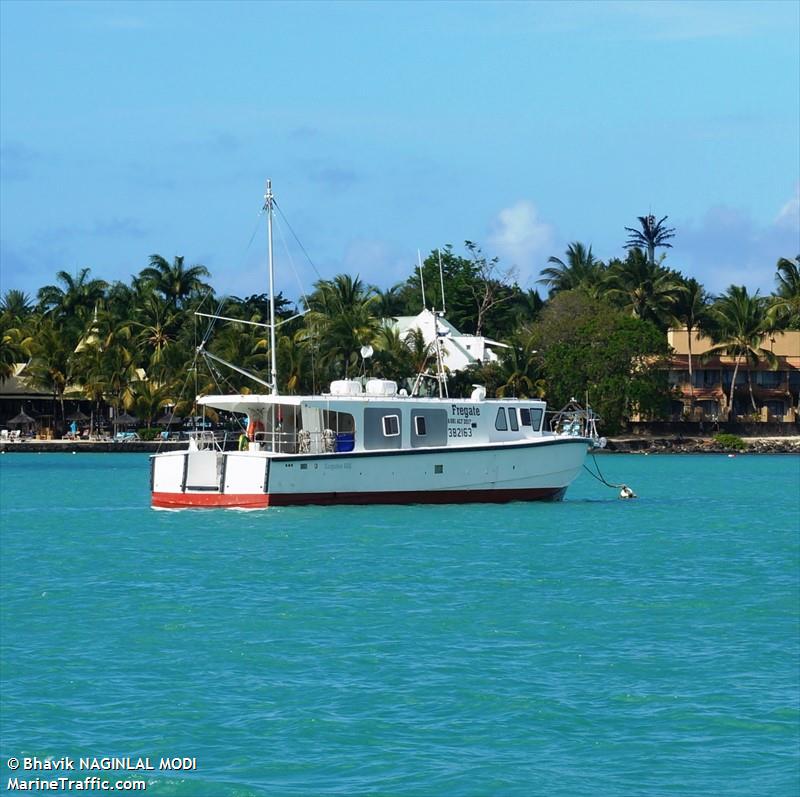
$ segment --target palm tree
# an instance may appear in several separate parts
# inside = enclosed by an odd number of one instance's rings
[[[300,392],[307,392],[316,393],[317,385],[316,362],[317,356],[315,340],[306,327],[301,327],[292,333],[287,333],[280,336],[277,341],[277,350],[279,381],[280,391],[292,394]]]
[[[0,380],[8,378],[14,375],[17,364],[28,362],[31,356],[31,349],[35,339],[23,328],[6,326],[5,315],[0,317]]]
[[[509,342],[511,346],[503,351],[500,362],[505,383],[498,387],[496,392],[498,397],[504,397],[509,395],[519,398],[544,397],[545,393],[545,381],[540,376],[539,362],[533,338],[529,330],[523,329],[514,334]]]
[[[404,342],[410,352],[411,358],[411,366],[414,376],[426,370],[430,359],[435,355],[435,348],[433,343],[426,342],[423,331],[416,326],[407,332],[404,338]]]
[[[51,313],[58,323],[69,327],[74,336],[79,335],[85,325],[89,320],[96,307],[103,301],[109,283],[101,279],[89,279],[91,269],[87,267],[80,270],[74,277],[65,271],[59,271],[56,276],[61,285],[46,285],[38,291],[39,306],[46,312]]]
[[[26,371],[33,384],[51,391],[53,398],[53,418],[57,419],[56,405],[60,406],[62,427],[65,418],[64,401],[64,394],[67,388],[72,382],[72,348],[52,318],[45,318],[37,329],[31,347],[32,357]]]
[[[375,310],[378,316],[383,319],[395,318],[403,314],[405,309],[405,303],[402,295],[403,285],[401,282],[385,290],[382,290],[376,287],[371,287],[377,298]]]
[[[320,342],[322,358],[330,364],[336,372],[341,370],[346,378],[350,366],[355,364],[361,346],[373,343],[381,322],[375,314],[378,299],[373,290],[365,287],[359,277],[340,274],[332,280],[321,280],[316,283],[314,292],[308,299],[309,312],[306,317],[306,325]]]
[[[701,284],[695,278],[689,278],[681,281],[679,292],[670,309],[672,319],[676,324],[686,328],[688,339],[688,361],[690,396],[690,409],[694,410],[693,360],[692,347],[692,340],[694,332],[703,328],[709,319],[708,311],[710,298]]]
[[[132,384],[132,408],[135,416],[144,421],[148,430],[152,425],[153,419],[159,415],[163,407],[175,401],[169,386],[155,383],[149,380],[140,380]]]
[[[26,319],[32,312],[33,308],[30,296],[22,291],[15,289],[11,289],[6,291],[0,303],[0,314],[15,325],[20,323]]]
[[[655,264],[655,251],[656,247],[669,248],[673,245],[667,242],[674,237],[675,229],[666,227],[664,223],[669,216],[665,216],[658,221],[653,214],[646,216],[637,217],[641,228],[640,230],[634,228],[624,227],[629,234],[628,240],[625,244],[626,249],[641,248],[647,250],[648,260],[651,264]]]
[[[793,329],[800,329],[800,254],[793,259],[783,258],[778,259],[776,277],[777,289],[769,311],[777,326]]]
[[[150,255],[149,266],[140,271],[139,278],[143,281],[148,283],[169,302],[177,307],[181,307],[187,298],[198,292],[209,288],[200,278],[210,276],[208,269],[200,264],[184,267],[184,256],[175,256],[172,264],[158,254]]]
[[[609,268],[609,273],[606,283],[606,295],[610,300],[635,317],[652,322],[664,330],[668,324],[675,304],[681,291],[680,278],[676,273],[655,264],[646,258],[641,249],[635,248],[630,251],[625,261],[615,261]]]
[[[566,262],[558,257],[552,256],[547,260],[554,265],[541,270],[542,277],[536,281],[547,286],[551,295],[562,291],[583,288],[591,291],[601,279],[604,267],[602,262],[594,258],[591,245],[587,248],[581,243],[577,241],[569,244],[566,253]]]
[[[712,338],[716,345],[706,352],[705,357],[723,354],[734,357],[734,371],[732,377],[727,411],[729,419],[733,412],[733,405],[736,381],[740,364],[744,361],[748,368],[748,383],[752,408],[757,411],[750,376],[750,366],[755,365],[764,358],[772,369],[777,367],[777,359],[771,351],[761,346],[762,339],[770,326],[765,299],[758,296],[758,290],[753,296],[749,295],[746,287],[731,285],[712,307],[710,311],[714,322],[711,332]]]
[[[181,316],[170,303],[157,294],[153,293],[145,296],[137,307],[135,313],[136,320],[132,321],[131,325],[136,334],[135,340],[145,359],[147,372],[149,377],[163,382],[165,377],[164,368],[164,352],[176,340],[181,320]]]
[[[218,332],[211,346],[212,353],[248,372],[265,379],[269,362],[269,343],[265,329],[231,322]],[[230,387],[238,392],[248,392],[252,389],[254,382],[244,375],[236,372],[231,372],[224,375]]]
[[[414,369],[410,348],[403,339],[398,329],[391,324],[387,323],[381,326],[375,340],[375,353],[372,359],[373,371],[385,378],[394,380],[398,382],[414,376]],[[424,335],[422,339],[424,346]]]

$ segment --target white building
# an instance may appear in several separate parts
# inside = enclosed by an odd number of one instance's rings
[[[507,345],[483,336],[467,335],[462,334],[449,322],[444,318],[435,316],[432,311],[425,309],[416,316],[402,316],[394,319],[394,326],[403,340],[413,329],[420,329],[427,345],[435,342],[437,328],[443,345],[443,358],[445,367],[452,372],[464,370],[471,365],[498,361],[498,354],[496,350],[509,348]]]

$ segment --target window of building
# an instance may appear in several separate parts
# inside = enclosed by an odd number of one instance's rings
[[[782,371],[760,371],[756,373],[756,384],[766,388],[779,388],[786,378],[786,372]]]
[[[509,424],[512,431],[519,431],[519,426],[517,416],[517,412],[515,408],[508,408],[508,414]]]
[[[693,383],[694,387],[712,387],[719,384],[721,375],[719,369],[699,369],[693,372]]]
[[[387,415],[382,418],[384,436],[389,437],[394,437],[400,435],[399,426],[399,415]]]
[[[746,385],[747,380],[747,375],[745,369],[740,367],[736,379],[736,386]],[[729,387],[733,377],[733,369],[727,369],[723,371],[722,378],[723,384]]]
[[[416,434],[421,437],[426,435],[426,420],[424,416],[417,415],[414,419]]]
[[[501,407],[498,410],[496,418],[495,425],[496,430],[501,431],[507,431],[508,427],[506,417],[505,408]]]

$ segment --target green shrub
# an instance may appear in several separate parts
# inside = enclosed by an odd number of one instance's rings
[[[740,437],[736,435],[727,433],[719,433],[714,436],[714,440],[721,448],[739,451],[743,450],[746,446],[744,440]]]
[[[138,429],[138,433],[141,440],[146,441],[151,441],[156,439],[160,434],[161,429],[153,428],[142,428]]]

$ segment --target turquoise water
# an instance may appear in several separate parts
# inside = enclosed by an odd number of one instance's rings
[[[0,755],[4,788],[9,756],[196,756],[196,772],[146,774],[147,795],[539,795],[798,795],[800,785],[800,456],[610,456],[597,458],[608,480],[629,482],[641,498],[625,503],[584,473],[562,503],[425,507],[285,508],[262,512],[212,511],[157,512],[148,509],[148,457],[137,455],[10,454],[0,457],[2,520],[0,558]]]

